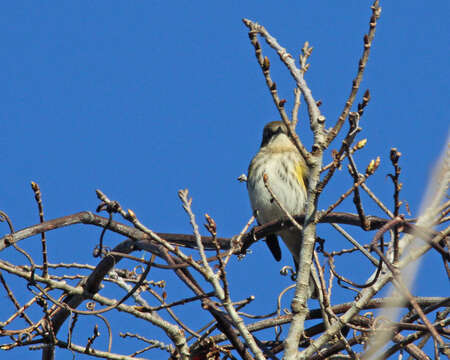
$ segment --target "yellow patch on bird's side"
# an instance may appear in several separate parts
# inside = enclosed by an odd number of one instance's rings
[[[305,178],[307,171],[307,170],[304,164],[300,163],[298,163],[295,168],[295,172],[298,180],[301,185],[306,189]]]

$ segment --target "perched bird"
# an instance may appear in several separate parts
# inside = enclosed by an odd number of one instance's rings
[[[263,177],[266,173],[268,185],[277,199],[291,215],[303,214],[307,196],[308,168],[304,159],[297,149],[289,136],[286,125],[280,121],[269,122],[264,128],[262,141],[259,152],[253,158],[249,166],[247,180],[247,187],[251,205],[258,223],[262,224],[286,217],[285,213],[273,199],[264,183]],[[278,233],[292,254],[297,269],[299,262],[299,256],[302,244],[301,232],[296,228],[283,229]],[[266,237],[266,242],[276,261],[281,261],[281,251],[276,234],[272,234]],[[309,297],[316,297],[316,288],[312,279],[310,279],[310,286]]]

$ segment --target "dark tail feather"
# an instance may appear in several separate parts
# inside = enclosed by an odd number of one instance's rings
[[[268,235],[265,240],[272,254],[276,260],[276,261],[280,261],[281,259],[281,248],[280,248],[278,240],[277,235],[273,234],[269,235]]]

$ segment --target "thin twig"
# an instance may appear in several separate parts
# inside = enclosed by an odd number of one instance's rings
[[[298,118],[298,114],[301,103],[301,92],[299,88],[297,87],[295,88],[294,89],[294,94],[295,100],[294,98],[294,103],[292,111],[292,119],[291,124],[292,122],[292,127],[295,129],[297,125],[299,120]]]
[[[370,19],[369,26],[369,33],[366,35],[364,35],[364,47],[363,54],[359,62],[358,71],[356,76],[352,84],[352,88],[349,97],[346,102],[343,110],[338,120],[333,129],[329,131],[327,139],[327,143],[328,145],[332,142],[339,132],[343,125],[348,115],[353,104],[362,81],[364,71],[366,67],[369,57],[370,51],[375,34],[377,22],[380,16],[381,12],[381,8],[379,5],[379,1],[375,0],[371,8],[372,10],[372,15]]]
[[[394,202],[394,217],[399,216],[399,211],[401,203],[399,199],[399,195],[402,185],[399,181],[399,178],[401,169],[398,163],[400,158],[401,154],[396,148],[392,148],[390,152],[390,159],[394,168],[394,174],[387,174],[392,179],[394,186],[394,196],[393,194]],[[393,251],[394,249],[394,263],[397,263],[399,258],[399,251],[398,246],[399,236],[399,232],[398,228],[394,228]]]
[[[379,200],[376,196],[364,182],[363,184],[362,182],[361,187],[372,199],[380,208],[382,210],[391,218],[394,218],[394,214],[383,204],[381,200]]]
[[[336,224],[332,223],[331,225],[340,233],[351,243],[369,259],[375,266],[379,266],[379,262],[362,246],[340,226]]]
[[[5,322],[0,323],[2,328],[9,324],[11,322],[18,316],[22,317],[29,325],[33,325],[32,321],[24,311],[36,301],[36,298],[32,298],[29,302],[22,307],[20,305],[16,299],[14,295],[3,276],[3,275],[0,271],[0,281],[5,289],[8,297],[14,305],[17,310],[15,314],[12,316]]]
[[[44,217],[42,201],[42,197],[39,185],[36,183],[32,181],[31,184],[32,189],[35,195],[35,199],[37,203],[38,207],[40,222],[43,223],[44,221]],[[45,232],[42,232],[41,235],[42,252],[43,264],[43,277],[47,277],[48,275],[48,269],[47,248]]]
[[[354,197],[353,201],[355,205],[362,224],[362,228],[366,231],[369,227],[369,225],[365,215],[359,191],[359,186],[356,186],[354,190]],[[347,147],[347,155],[349,162],[349,171],[353,178],[356,184],[362,176],[358,171],[355,163],[352,156],[349,152]]]

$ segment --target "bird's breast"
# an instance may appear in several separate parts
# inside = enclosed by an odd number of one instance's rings
[[[306,198],[306,190],[301,174],[298,170],[302,160],[296,152],[267,153],[260,151],[254,158],[250,164],[247,185],[251,204],[258,220],[261,224],[281,218],[285,217],[285,213],[271,196],[264,183],[263,176],[267,174],[267,181],[268,185],[278,200],[289,213],[293,215],[302,214]]]

